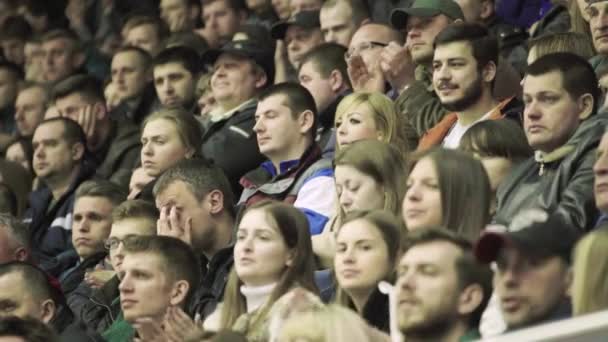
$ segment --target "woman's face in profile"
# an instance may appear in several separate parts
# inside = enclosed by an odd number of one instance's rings
[[[438,175],[434,162],[430,157],[426,157],[417,162],[410,174],[407,181],[406,192],[403,203],[402,214],[408,230],[413,230],[421,228],[440,226],[443,220],[441,197]]]

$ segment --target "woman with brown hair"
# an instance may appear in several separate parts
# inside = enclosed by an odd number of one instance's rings
[[[336,252],[334,260],[334,271],[337,282],[336,297],[336,302],[354,310],[372,326],[384,332],[389,332],[389,298],[378,290],[378,284],[382,281],[394,282],[395,270],[403,230],[397,218],[381,210],[364,212],[353,212],[348,214],[345,222],[339,229],[336,236]]]
[[[290,290],[296,287],[300,287],[317,294],[317,289],[314,283],[314,261],[307,218],[302,212],[290,205],[281,202],[263,201],[248,208],[240,220],[236,234],[236,242],[234,248],[234,266],[225,289],[224,300],[220,313],[220,328],[244,333],[251,342],[268,340],[268,333],[269,314],[275,303]]]
[[[422,229],[437,226],[444,226],[472,241],[476,240],[490,219],[491,188],[488,176],[481,162],[464,152],[456,150],[440,149],[431,149],[415,156],[410,167],[411,171],[407,181],[407,189],[403,203],[402,214],[408,230]]]
[[[365,140],[354,143],[347,148],[337,152],[334,161],[334,174],[336,182],[336,192],[338,197],[336,215],[330,219],[321,234],[313,236],[313,249],[316,255],[320,258],[323,265],[330,267],[333,263],[333,257],[335,250],[335,233],[348,212],[359,210],[372,210],[383,209],[396,216],[400,216],[401,204],[405,191],[406,166],[402,154],[394,146],[375,140]]]

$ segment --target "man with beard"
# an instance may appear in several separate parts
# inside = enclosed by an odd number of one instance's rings
[[[435,48],[432,66],[433,70],[433,87],[444,108],[453,112],[448,114],[422,137],[417,148],[421,150],[440,145],[446,148],[457,148],[464,133],[478,121],[493,119],[500,119],[508,116],[518,118],[520,110],[513,96],[499,102],[492,96],[492,87],[495,79],[498,61],[498,44],[496,38],[490,35],[486,28],[478,24],[468,24],[459,23],[450,25],[438,34],[435,40]]]
[[[472,244],[447,229],[432,229],[415,231],[409,236],[407,250],[400,260],[397,266],[398,277],[396,286],[397,296],[397,316],[399,328],[408,342],[415,341],[454,342],[476,340],[479,336],[477,328],[492,291],[492,273],[489,266],[477,262],[474,256]]]

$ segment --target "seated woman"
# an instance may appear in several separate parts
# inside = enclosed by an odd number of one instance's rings
[[[529,145],[523,129],[514,121],[502,119],[504,120],[491,120],[479,122],[469,129],[463,136],[460,143],[460,149],[471,154],[481,161],[488,174],[492,193],[490,213],[492,217],[496,208],[496,190],[504,178],[511,170],[516,165],[520,162],[529,158],[533,155],[532,149]]]
[[[417,145],[417,138],[413,129],[408,130],[408,126],[396,112],[394,103],[386,96],[380,93],[356,92],[343,98],[336,109],[335,116],[336,140],[336,152],[357,141],[371,139],[388,143],[396,147],[404,157]]]
[[[472,241],[476,240],[489,221],[490,217],[491,190],[488,176],[481,162],[464,152],[456,150],[440,149],[431,149],[414,157],[412,162],[411,169],[406,185],[407,189],[403,203],[402,213],[404,221],[408,230],[442,226],[454,231]]]
[[[152,114],[146,118],[142,125],[141,141],[142,145],[141,154],[141,164],[145,173],[154,180],[146,185],[136,198],[154,201],[152,190],[155,181],[163,172],[183,159],[202,157],[202,133],[201,126],[194,116],[182,109],[162,109]]]
[[[223,304],[219,310],[221,318],[220,328],[244,333],[249,342],[268,341],[268,329],[269,315],[275,303],[292,288],[301,287],[313,293],[318,292],[314,283],[314,263],[308,222],[304,214],[292,206],[284,203],[271,201],[262,201],[248,208],[240,220],[236,234],[236,242],[234,248],[234,264],[225,291]]]
[[[378,290],[378,285],[382,280],[392,282],[395,274],[394,270],[399,251],[402,231],[400,222],[393,216],[381,210],[366,212],[354,212],[348,215],[344,224],[339,228],[336,238],[337,247],[334,262],[334,270],[337,282],[336,302],[356,311],[372,326],[385,332],[389,332],[389,298]]]
[[[406,169],[402,154],[394,147],[388,144],[374,140],[358,141],[345,149],[338,151],[334,160],[334,173],[339,207],[336,215],[330,219],[324,229],[322,234],[313,236],[313,250],[320,259],[322,265],[330,268],[333,264],[333,257],[335,249],[335,232],[342,222],[345,215],[349,212],[356,210],[370,210],[383,209],[395,215],[400,216],[401,203],[405,192],[405,185]]]

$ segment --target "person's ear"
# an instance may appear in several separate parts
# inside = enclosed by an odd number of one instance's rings
[[[255,86],[255,88],[260,89],[266,85],[268,80],[268,78],[266,74],[266,72],[258,70],[254,72],[257,74],[256,75]]]
[[[344,78],[342,74],[339,70],[335,69],[330,73],[329,78],[330,86],[333,92],[336,93],[343,87],[345,82]]]
[[[14,257],[16,261],[20,261],[25,262],[29,259],[29,253],[27,249],[23,247],[17,247],[15,251],[14,252]]]
[[[494,1],[488,1],[486,0],[481,2],[480,6],[481,6],[480,13],[480,17],[483,21],[484,20],[488,19],[494,15]]]
[[[287,257],[285,263],[286,266],[289,267],[293,266],[293,263],[295,259],[295,255],[296,253],[294,249],[292,249],[288,251]]]
[[[315,116],[312,110],[305,110],[299,115],[300,133],[305,134],[311,130],[314,125]]]
[[[207,194],[207,201],[210,213],[213,214],[219,214],[224,208],[224,195],[220,190],[216,189],[211,191]]]
[[[174,283],[173,287],[170,294],[170,301],[169,301],[172,306],[179,306],[184,303],[190,289],[190,284],[185,280],[179,280]]]
[[[483,67],[482,72],[482,79],[486,82],[491,82],[495,79],[497,70],[497,65],[492,61],[490,61]]]
[[[470,284],[462,290],[458,298],[458,311],[460,315],[464,316],[469,315],[475,311],[479,307],[483,301],[484,297],[483,289],[480,284]]]
[[[584,120],[588,118],[593,112],[594,103],[594,99],[592,95],[588,93],[581,95],[578,100],[578,104],[580,111],[579,118],[580,120]]]
[[[55,315],[56,310],[57,310],[55,302],[51,299],[44,300],[41,304],[40,321],[41,321],[46,324],[49,324],[54,317]]]
[[[72,145],[72,158],[74,161],[78,161],[82,160],[83,156],[84,156],[85,148],[83,144],[79,142]]]
[[[100,121],[104,119],[106,116],[107,112],[106,108],[105,103],[101,102],[98,102],[93,105],[93,110],[96,120]]]

